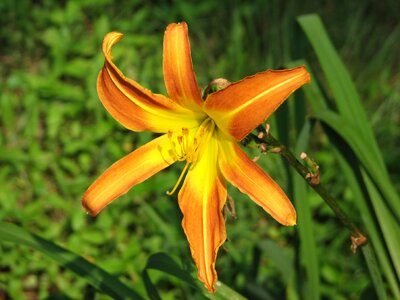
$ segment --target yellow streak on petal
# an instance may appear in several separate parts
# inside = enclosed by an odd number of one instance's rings
[[[218,249],[226,239],[225,224],[224,218],[222,214],[222,210],[226,200],[227,193],[224,181],[218,169],[217,163],[218,155],[218,145],[215,137],[215,133],[210,133],[205,139],[206,146],[199,155],[199,159],[192,169],[189,171],[183,186],[179,194],[179,204],[183,214],[182,226],[188,239],[192,255],[198,269],[198,273],[199,279],[203,282],[209,291],[215,291],[214,286],[217,280],[217,274],[215,269],[215,265]]]
[[[101,210],[116,198],[124,194],[132,187],[142,182],[156,173],[167,167],[176,160],[171,154],[169,140],[166,134],[144,145],[115,163],[104,172],[88,189],[83,196],[82,203],[89,213],[96,216]]]
[[[184,22],[170,24],[165,31],[164,40],[163,65],[164,71],[164,78],[167,91],[169,96],[181,105],[192,110],[201,111],[202,100],[200,90],[197,83],[192,63],[187,24]]]
[[[235,186],[243,193],[247,194],[253,201],[259,205],[276,220],[283,225],[290,226],[296,224],[296,211],[288,198],[276,182],[274,181],[236,145],[234,141],[220,133],[219,145],[220,153],[219,165],[225,178]]]
[[[212,94],[206,99],[203,109],[216,123],[218,127],[226,134],[231,136],[238,140],[242,139],[257,126],[267,119],[289,96],[294,91],[310,80],[309,74],[304,67],[299,67],[294,69],[275,71],[269,70],[244,79],[240,81],[233,83],[224,89]]]
[[[105,107],[114,118],[127,128],[135,131],[148,130],[156,132],[167,132],[167,130],[177,130],[183,127],[192,128],[198,126],[201,121],[206,115],[202,112],[194,112],[181,106],[170,99],[162,95],[153,93],[136,82],[125,77],[123,73],[116,67],[112,60],[112,46],[120,40],[123,36],[121,33],[111,32],[104,37],[103,46],[103,52],[106,62],[102,70],[99,75],[97,86],[100,99]]]

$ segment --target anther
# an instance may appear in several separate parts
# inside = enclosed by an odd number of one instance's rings
[[[182,136],[177,136],[178,143],[181,144],[182,144],[183,138]]]

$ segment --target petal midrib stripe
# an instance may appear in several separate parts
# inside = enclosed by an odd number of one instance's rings
[[[285,85],[286,85],[292,81],[293,81],[305,75],[301,73],[284,81],[271,87],[252,98],[248,100],[241,105],[225,113],[224,114],[221,118],[222,119],[226,119],[233,115],[237,114],[238,112],[251,105],[255,102],[260,98],[265,96],[267,94],[273,92],[273,91],[278,89]],[[291,91],[293,90],[292,88]]]

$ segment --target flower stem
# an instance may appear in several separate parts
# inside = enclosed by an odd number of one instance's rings
[[[319,178],[319,169],[318,165],[303,154],[303,157],[310,166],[310,169],[300,162],[290,150],[271,135],[268,131],[260,131],[258,135],[250,134],[247,138],[259,144],[261,149],[270,149],[270,152],[278,153],[295,169],[297,173],[301,175],[309,185],[309,186],[315,190],[332,210],[341,223],[351,232],[351,249],[354,253],[358,246],[364,245],[367,241],[366,237],[361,232],[358,228],[350,219],[344,211],[340,207],[335,199],[330,194],[323,184],[320,183]]]

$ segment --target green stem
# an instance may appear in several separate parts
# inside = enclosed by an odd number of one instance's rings
[[[262,149],[266,147],[273,150],[270,152],[278,153],[306,180],[310,187],[316,191],[332,210],[343,225],[351,232],[352,248],[353,252],[355,252],[358,246],[361,246],[366,243],[367,239],[339,206],[335,199],[330,194],[324,186],[318,181],[316,182],[312,180],[313,176],[309,169],[300,162],[295,156],[286,146],[282,144],[269,133],[266,134],[261,130],[259,135],[250,134],[248,137],[259,145],[263,145]]]

